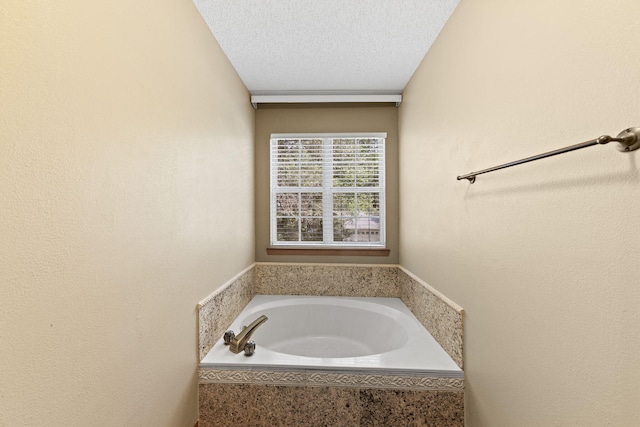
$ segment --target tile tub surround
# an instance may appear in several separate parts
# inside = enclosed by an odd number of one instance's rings
[[[252,265],[241,272],[197,305],[198,315],[199,341],[199,360],[202,360],[219,338],[223,335],[227,328],[254,296],[254,276],[255,274],[254,265]]]
[[[272,425],[289,426],[309,425],[314,426],[434,426],[443,427],[464,425],[464,380],[453,378],[430,378],[344,373],[269,371],[239,371],[199,368],[200,426]],[[394,265],[299,264],[294,263],[255,263],[198,305],[200,328],[200,361],[255,294],[384,297],[400,298],[462,369],[462,309],[401,267]]]
[[[400,293],[398,285],[398,265],[331,264],[277,263],[256,263],[255,288],[257,294],[270,295],[301,295],[326,296],[379,297],[399,297]]]
[[[403,268],[399,267],[398,271],[399,285],[401,292],[400,298],[411,311],[461,369],[464,369],[463,350],[464,312],[462,308]]]
[[[417,426],[462,427],[464,415],[463,392],[419,391],[384,389],[372,389],[356,387],[316,387],[240,384],[200,384],[200,423],[201,427],[246,425],[257,426],[361,426]]]
[[[236,317],[256,294],[277,295],[354,296],[363,297],[384,297],[401,298],[417,318],[459,366],[463,369],[463,309],[400,266],[396,265],[270,263],[254,263],[198,304],[199,324],[199,361],[203,358]]]

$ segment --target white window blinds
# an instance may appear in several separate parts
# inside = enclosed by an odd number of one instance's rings
[[[384,161],[386,133],[366,134],[271,134],[271,216],[270,220],[271,244],[275,246],[323,246],[385,247],[385,184]]]

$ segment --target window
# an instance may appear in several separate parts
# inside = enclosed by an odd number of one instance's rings
[[[272,246],[385,247],[385,189],[384,158],[386,133],[367,134],[271,134],[271,242]]]

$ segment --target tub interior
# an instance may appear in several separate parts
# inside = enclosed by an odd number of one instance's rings
[[[358,357],[389,352],[402,347],[408,341],[408,334],[397,319],[371,309],[326,303],[319,303],[306,299],[295,304],[268,308],[253,312],[240,320],[243,325],[249,324],[256,316],[265,315],[270,319],[251,336],[262,347],[276,352],[298,356],[329,358]]]
[[[405,375],[426,375],[440,377],[463,378],[463,372],[399,298],[290,296],[256,295],[229,327],[237,333],[262,314],[269,318],[255,331],[251,338],[256,344],[255,354],[249,357],[231,352],[220,338],[200,363],[200,367],[221,369],[342,371]]]

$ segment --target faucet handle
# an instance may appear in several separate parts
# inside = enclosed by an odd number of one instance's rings
[[[230,345],[232,340],[235,338],[235,333],[231,330],[229,330],[225,332],[223,338],[225,346],[226,345]]]
[[[256,346],[255,341],[251,340],[245,344],[244,349],[245,356],[252,356],[255,352],[255,350]]]

